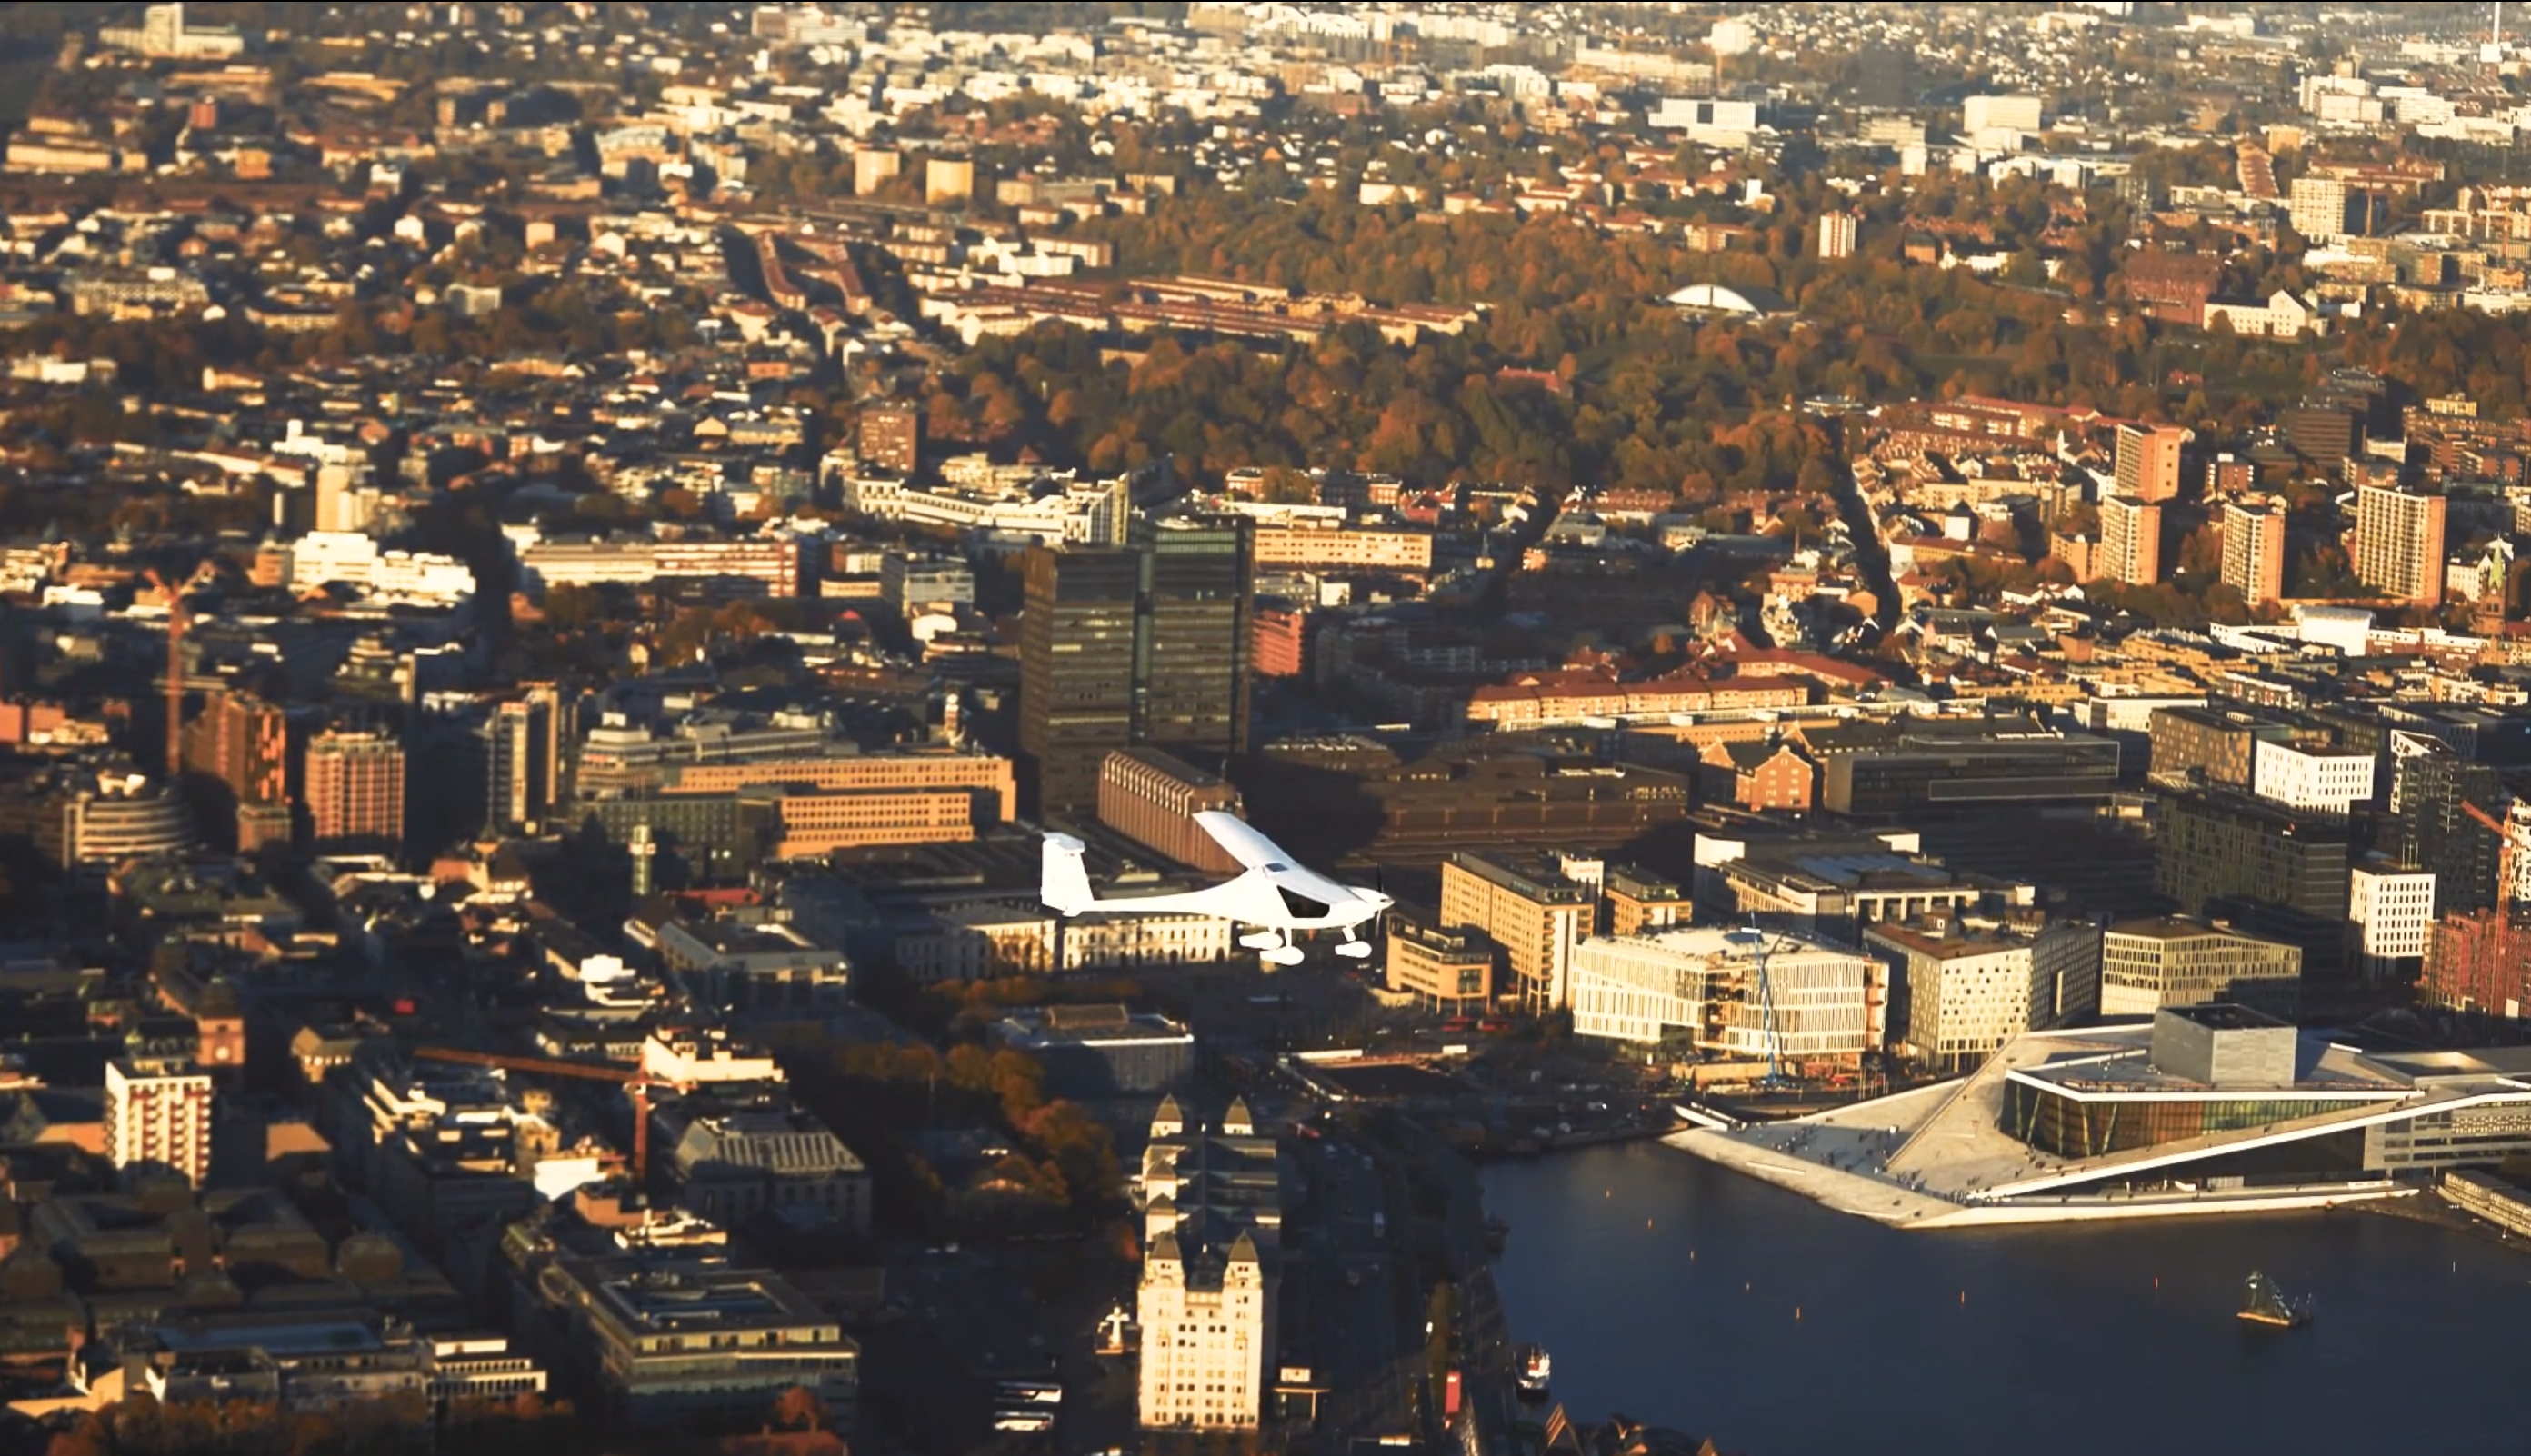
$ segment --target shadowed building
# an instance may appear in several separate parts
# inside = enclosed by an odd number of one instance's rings
[[[1195,1037],[1187,1027],[1156,1013],[1135,1013],[1120,1004],[1016,1008],[993,1028],[995,1036],[1007,1045],[1033,1054],[1045,1064],[1050,1088],[1063,1095],[1097,1096],[1163,1091],[1183,1083],[1194,1069]]]
[[[895,401],[874,403],[861,412],[857,429],[857,443],[863,467],[911,477],[918,471],[920,462],[920,418],[912,405]]]
[[[2315,727],[2269,718],[2241,710],[2209,706],[2179,705],[2154,708],[2150,717],[2151,757],[2149,773],[2155,781],[2176,787],[2202,782],[2246,791],[2253,786],[2258,743],[2324,743],[2328,741],[2325,732]]]
[[[2117,742],[2089,734],[2060,732],[2028,717],[1999,717],[1976,722],[1843,723],[1801,731],[1802,744],[1822,764],[1820,806],[1830,812],[1865,817],[1947,808],[1981,810],[2006,805],[2109,798],[2117,788],[2120,760]]]
[[[1083,813],[1097,806],[1099,772],[1109,752],[1138,746],[1159,748],[1200,766],[1222,763],[1245,753],[1249,742],[1251,625],[1250,564],[1246,522],[1163,522],[1139,525],[1133,547],[1055,550],[1040,547],[1027,553],[1022,634],[1020,741],[1038,812]]]
[[[1039,811],[1078,811],[1096,804],[1097,774],[1107,754],[1134,745],[1137,610],[1141,569],[1140,554],[1127,549],[1084,549],[1060,552],[1041,547],[1030,550],[1025,561],[1020,738],[1027,795]]]
[[[247,853],[258,847],[280,808],[286,837],[288,732],[284,710],[249,693],[219,693],[199,717],[185,727],[184,764],[207,832],[221,848],[231,847],[223,833],[235,832],[234,848]]]
[[[2380,846],[2399,862],[2434,873],[2436,914],[2464,913],[2488,909],[2497,905],[2503,845],[2499,835],[2469,812],[2471,806],[2503,822],[2504,795],[2496,767],[2468,761],[2445,744],[2421,734],[2395,731],[2391,736],[2390,814]]]
[[[2156,848],[2156,888],[2190,916],[2230,913],[2246,926],[2300,946],[2307,967],[2335,967],[2348,904],[2350,866],[2349,823],[2344,816],[2299,812],[2229,793],[2189,793],[2172,798]]]
[[[1578,740],[1556,738],[1507,743],[1499,736],[1443,745],[1410,762],[1372,739],[1346,735],[1277,741],[1264,749],[1250,766],[1249,812],[1263,830],[1304,860],[1324,860],[1359,851],[1379,859],[1431,861],[1435,851],[1466,847],[1552,845],[1576,849],[1613,848],[1684,818],[1691,806],[1690,781],[1680,773],[1629,763],[1604,764]]]

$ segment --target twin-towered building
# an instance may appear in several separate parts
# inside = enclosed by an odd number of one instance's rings
[[[1137,1409],[1145,1428],[1208,1431],[1255,1430],[1260,1424],[1275,1372],[1275,1309],[1280,1283],[1281,1182],[1277,1147],[1272,1137],[1261,1137],[1244,1100],[1234,1099],[1214,1129],[1190,1120],[1173,1095],[1160,1103],[1132,1192],[1143,1212],[1146,1252],[1136,1307],[1141,1335]]]

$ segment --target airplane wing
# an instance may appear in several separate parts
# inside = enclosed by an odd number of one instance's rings
[[[1289,856],[1271,841],[1244,820],[1225,811],[1203,811],[1194,815],[1195,822],[1222,849],[1246,869],[1271,868],[1284,870],[1292,868]]]

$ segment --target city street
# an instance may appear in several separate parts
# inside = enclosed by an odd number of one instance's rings
[[[1381,1179],[1363,1153],[1347,1143],[1330,1139],[1308,1142],[1304,1161],[1315,1195],[1305,1214],[1296,1275],[1310,1318],[1298,1350],[1311,1362],[1314,1382],[1330,1390],[1320,1412],[1322,1435],[1336,1449],[1355,1435],[1377,1435],[1404,1429],[1417,1348],[1403,1339],[1399,1319],[1403,1271],[1392,1251],[1394,1235]]]

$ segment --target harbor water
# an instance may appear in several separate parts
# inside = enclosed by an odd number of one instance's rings
[[[2531,1452],[2520,1383],[2522,1339],[2531,1331],[2531,1250],[2407,1217],[2365,1211],[1909,1233],[1842,1214],[1659,1145],[1640,1142],[1493,1165],[1485,1172],[1487,1209],[1511,1227],[1496,1272],[1514,1339],[1541,1343],[1553,1358],[1553,1396],[1580,1422],[1615,1413],[1712,1438],[1734,1456],[1809,1456],[1855,1451],[2131,1456],[2135,1452]],[[2270,1329],[2236,1317],[2253,1268],[2316,1307],[2301,1328]]]

